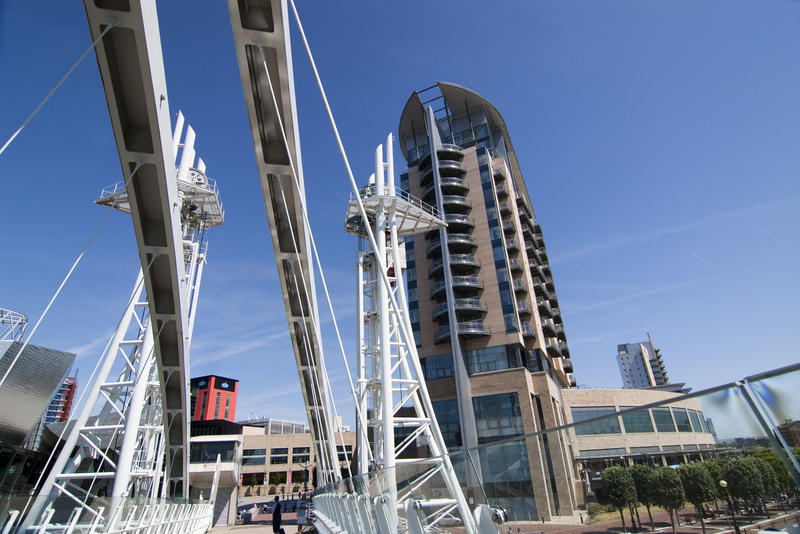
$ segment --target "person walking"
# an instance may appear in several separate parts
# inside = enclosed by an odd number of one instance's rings
[[[281,528],[282,516],[281,514],[282,510],[281,505],[279,501],[279,497],[277,495],[274,499],[274,505],[272,515],[272,523],[273,533],[280,534],[285,534],[284,528]]]
[[[297,511],[297,534],[301,534],[305,525],[307,524],[308,508],[308,503],[304,494],[298,502]]]

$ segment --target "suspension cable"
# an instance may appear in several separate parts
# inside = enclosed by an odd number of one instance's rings
[[[0,389],[2,387],[21,355],[23,351],[27,346],[56,299],[69,279],[89,247],[100,231],[112,210],[111,206],[108,206],[106,212],[86,243],[83,248],[47,305],[23,344],[0,380]],[[125,182],[126,187],[135,174],[138,170],[142,163],[138,162],[129,177]]]
[[[27,118],[4,144],[0,150],[0,156],[6,149],[21,132],[39,111],[71,74],[88,54],[97,44],[115,25],[110,23],[81,55],[73,65],[68,70]]]

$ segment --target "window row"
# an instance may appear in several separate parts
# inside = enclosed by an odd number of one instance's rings
[[[575,427],[576,435],[613,434],[620,434],[623,428],[626,433],[683,432],[710,433],[709,425],[701,411],[674,407],[661,407],[621,414],[618,418],[614,406],[600,406],[596,407],[571,407],[573,422],[578,423]],[[635,407],[623,406],[621,411]],[[581,422],[603,417],[596,420],[584,423]],[[622,422],[622,428],[620,424],[620,418]]]
[[[266,449],[244,449],[242,463],[244,465],[266,465]],[[270,464],[285,464],[289,463],[289,457],[288,448],[272,448],[270,451]],[[308,463],[310,460],[310,447],[292,447],[292,463]]]

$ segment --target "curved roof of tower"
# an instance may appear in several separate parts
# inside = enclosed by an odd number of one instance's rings
[[[529,198],[526,186],[506,124],[501,114],[493,104],[481,95],[476,92],[457,84],[440,81],[436,83],[443,96],[450,111],[456,116],[466,112],[467,108],[474,110],[480,108],[485,110],[490,127],[494,131],[502,132],[507,150],[512,173],[518,191],[522,192]],[[414,91],[408,100],[401,115],[398,130],[398,138],[403,155],[407,159],[406,147],[404,139],[416,131],[425,131],[425,117],[423,105],[418,92]]]

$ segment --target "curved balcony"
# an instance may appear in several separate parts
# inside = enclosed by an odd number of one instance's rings
[[[510,254],[511,253],[516,253],[520,250],[519,249],[517,242],[513,239],[507,239],[506,242],[506,247]]]
[[[469,212],[472,207],[471,201],[464,196],[454,195],[442,195],[442,202],[446,213],[458,213],[463,214]]]
[[[499,182],[503,181],[507,178],[507,174],[504,168],[503,167],[499,167],[494,169],[493,175],[496,181]]]
[[[459,322],[457,330],[459,336],[468,337],[472,337],[489,336],[489,331],[484,326],[482,320],[475,321]],[[439,328],[435,337],[435,343],[441,343],[450,340],[450,325],[444,325]]]
[[[497,198],[499,199],[503,199],[508,197],[508,191],[504,185],[498,184],[496,186],[496,190]]]
[[[440,177],[462,177],[466,174],[466,170],[460,160],[440,158],[439,163],[439,171]],[[424,187],[432,182],[433,174],[432,166],[430,168],[430,159],[424,160],[419,169],[424,173],[419,184]]]
[[[541,247],[537,249],[537,252],[542,264],[548,263],[548,257],[546,251],[544,248],[545,247]]]
[[[462,150],[463,150],[459,145],[443,143],[440,149],[437,150],[437,155],[442,159],[452,159],[454,158],[460,161],[462,160],[464,156]]]
[[[560,320],[562,316],[561,317],[561,312],[559,307],[551,307],[553,317],[557,317]]]
[[[569,386],[571,387],[575,387],[577,386],[577,382],[575,378],[575,377],[570,374],[569,376],[568,374]]]
[[[483,282],[478,278],[474,276],[452,276],[452,286],[455,293],[459,296],[472,296],[480,294],[484,287]],[[431,298],[436,298],[445,293],[446,285],[444,281],[437,281],[434,285],[431,291]]]
[[[507,235],[511,235],[515,233],[516,231],[516,227],[513,222],[514,221],[509,220],[505,220],[502,225],[504,231]]]
[[[559,344],[562,355],[564,358],[568,359],[570,358],[570,354],[569,349],[566,343],[567,342],[563,342]]]
[[[550,299],[551,295],[549,291],[548,291],[543,283],[539,282],[534,285],[535,292],[537,296],[542,297],[546,299]]]
[[[448,234],[448,247],[451,253],[460,254],[472,252],[478,245],[476,239],[470,235],[466,234]],[[427,248],[427,256],[430,257],[434,255],[440,254],[441,243],[439,237],[435,237]]]
[[[523,265],[521,261],[517,259],[511,259],[509,262],[509,266],[512,272],[519,272],[523,269]]]
[[[451,271],[455,274],[473,274],[479,270],[481,265],[479,260],[472,255],[468,254],[450,255],[450,263]],[[429,278],[439,278],[442,274],[443,265],[441,259],[433,262],[429,268],[428,273]]]
[[[443,176],[441,179],[441,188],[443,194],[452,194],[463,195],[470,189],[463,179],[459,177]],[[431,183],[428,187],[423,190],[422,196],[422,200],[431,204],[433,204],[432,199],[435,199],[435,184]]]
[[[466,233],[474,228],[474,224],[470,218],[466,215],[456,214],[447,214],[445,217],[445,221],[448,225],[448,229],[454,232],[462,233]]]
[[[454,307],[458,317],[467,319],[472,318],[483,317],[487,311],[487,307],[477,298],[456,298],[454,302]],[[432,316],[433,320],[438,320],[441,318],[447,320],[448,306],[448,302],[441,302],[434,307]]]
[[[517,311],[520,316],[525,316],[529,317],[533,314],[530,306],[527,301],[517,301]]]
[[[552,276],[552,272],[550,268],[549,263],[544,263],[541,267],[542,270],[546,276]]]
[[[566,373],[570,373],[574,372],[574,368],[572,363],[570,359],[566,359],[562,361],[562,366],[564,370]]]
[[[504,202],[505,203],[500,203],[499,208],[501,214],[505,215],[509,215],[513,213],[513,211],[510,205],[509,204]]]

